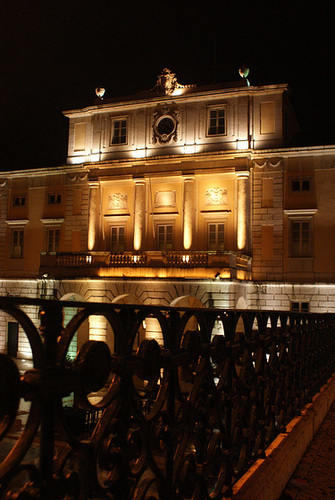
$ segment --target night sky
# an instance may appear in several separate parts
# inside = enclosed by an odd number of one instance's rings
[[[206,84],[239,80],[238,69],[244,64],[250,67],[249,80],[253,86],[289,82],[293,101],[303,133],[299,139],[299,144],[335,144],[335,114],[334,97],[335,79],[334,58],[335,44],[334,1],[242,1],[182,0],[176,1],[142,0],[47,1],[13,0],[0,0],[0,134],[1,146],[0,169],[5,170],[61,165],[66,161],[67,143],[67,121],[61,111],[91,105],[95,97],[94,90],[98,85],[106,88],[105,98],[130,94],[154,87],[157,76],[165,66],[175,73],[181,84]]]

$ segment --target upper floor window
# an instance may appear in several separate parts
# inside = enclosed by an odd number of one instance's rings
[[[224,223],[209,223],[208,226],[208,250],[211,251],[220,251],[224,249]]]
[[[13,198],[13,206],[17,207],[20,206],[25,206],[26,204],[26,196],[24,195],[14,195]]]
[[[24,235],[24,230],[22,229],[13,229],[11,235],[11,258],[20,259],[24,258],[23,257],[23,253]]]
[[[294,192],[307,192],[311,191],[311,180],[307,178],[300,178],[298,179],[292,179],[291,182],[291,191]]]
[[[173,225],[171,224],[157,224],[156,228],[157,234],[157,250],[162,251],[169,251],[173,250]]]
[[[49,193],[48,196],[48,204],[51,205],[57,204],[61,204],[62,200],[61,194],[53,193]]]
[[[60,229],[58,228],[49,228],[47,231],[47,251],[50,252],[58,252],[59,250],[60,233]]]
[[[307,257],[311,256],[311,227],[310,221],[291,221],[291,257]]]
[[[208,110],[208,136],[217,135],[224,135],[226,132],[226,111],[224,106],[219,108],[212,108]]]
[[[126,144],[127,142],[127,120],[125,119],[113,119],[112,122],[112,131],[111,129],[112,144]]]
[[[120,252],[124,251],[125,247],[125,227],[123,226],[111,226],[110,229],[110,251],[113,252]]]

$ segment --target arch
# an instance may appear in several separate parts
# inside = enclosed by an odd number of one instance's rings
[[[68,293],[67,293],[58,300],[63,301],[67,301],[69,300],[81,302],[86,302],[86,299],[80,295],[74,292],[70,292]]]
[[[170,306],[174,307],[197,308],[204,308],[204,304],[200,300],[193,296],[188,295],[184,295],[176,298],[170,303]],[[186,315],[185,318],[187,317],[189,318],[187,322],[184,327],[184,329],[194,330],[198,330],[198,323],[197,319],[193,314],[192,316]]]
[[[68,356],[71,360],[75,358],[79,349],[84,342],[89,339],[89,333],[86,325],[82,325],[75,334],[72,340],[68,349]],[[63,326],[66,327],[71,320],[78,312],[78,307],[65,307],[63,310]],[[86,302],[85,298],[78,294],[74,292],[69,292],[60,298],[60,301],[72,302]]]
[[[112,303],[125,304],[131,304],[135,305],[138,304],[138,305],[142,304],[142,302],[139,298],[132,294],[123,294],[115,297],[112,301]]]
[[[204,308],[204,304],[198,299],[195,297],[187,295],[186,295],[175,298],[170,304],[170,306],[177,307],[185,307],[200,308]]]
[[[241,296],[240,296],[237,301],[236,304],[236,309],[238,310],[242,310],[247,309],[247,302],[245,297]]]
[[[142,341],[146,338],[153,338],[159,342],[162,337],[159,324],[154,318],[145,318],[139,328],[133,343],[133,349],[136,350],[140,345]],[[112,301],[112,303],[120,304],[139,305],[144,303],[136,296],[132,294],[122,294],[115,297]]]

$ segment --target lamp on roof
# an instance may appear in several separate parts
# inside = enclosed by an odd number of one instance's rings
[[[99,99],[103,100],[103,97],[105,93],[105,88],[101,87],[97,87],[95,90],[95,92],[98,98],[101,98]]]
[[[248,67],[244,66],[243,67],[239,69],[239,73],[241,77],[242,78],[246,80],[247,86],[250,86],[250,83],[247,77],[248,77],[250,69]]]

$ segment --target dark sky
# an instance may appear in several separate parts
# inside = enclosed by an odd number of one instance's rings
[[[166,66],[176,73],[181,84],[204,84],[239,80],[238,69],[243,63],[250,67],[249,81],[254,85],[289,83],[292,91],[291,97],[303,132],[301,144],[335,144],[335,118],[334,93],[335,81],[334,56],[335,46],[333,1],[297,1],[181,0],[177,1],[145,0],[54,0],[0,0],[0,131],[1,149],[0,166],[1,170],[59,165],[65,163],[67,147],[67,119],[61,114],[62,110],[90,105],[95,98],[94,89],[99,85],[106,87],[106,97],[125,95],[153,87],[158,73]]]

